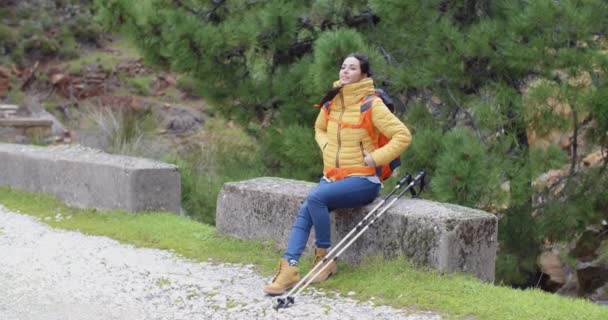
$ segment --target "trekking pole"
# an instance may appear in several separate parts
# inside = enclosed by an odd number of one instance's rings
[[[288,296],[292,294],[297,288],[305,282],[305,279],[312,274],[321,265],[330,258],[332,254],[338,250],[342,244],[346,242],[354,233],[362,228],[364,223],[385,203],[387,199],[388,199],[404,185],[411,181],[411,175],[407,172],[402,179],[398,181],[398,182],[391,192],[380,201],[347,235],[335,246],[325,256],[321,262],[317,264],[288,292]]]
[[[315,278],[325,270],[330,264],[323,264],[330,259],[336,261],[341,254],[355,241],[379,218],[402,196],[409,190],[413,188],[418,181],[421,181],[421,187],[424,183],[425,172],[421,171],[412,181],[410,174],[406,174],[402,180],[400,180],[396,187],[350,232],[342,240],[337,246],[326,255],[320,263],[319,263],[301,280],[288,292],[286,298],[278,298],[272,307],[276,310],[280,308],[286,308],[291,304],[295,304],[295,297],[303,291],[312,281]],[[407,187],[402,191],[375,216],[364,226],[361,225],[390,197],[406,182],[408,183]],[[337,251],[341,244],[345,242],[355,230],[360,230],[336,255],[332,257],[333,252]],[[322,265],[324,266],[311,277],[308,276],[317,269],[317,267]],[[411,191],[413,196],[416,196],[415,192]],[[300,285],[305,281],[304,285]]]

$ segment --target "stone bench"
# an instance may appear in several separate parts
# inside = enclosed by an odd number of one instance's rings
[[[17,113],[19,106],[15,105],[12,105],[0,104],[0,119],[1,119],[7,116],[11,116]]]
[[[180,176],[176,166],[147,159],[107,154],[98,150],[77,146],[37,147],[26,145],[0,143],[0,186],[7,186],[34,192],[50,193],[58,197],[70,205],[78,207],[90,207],[104,209],[122,209],[130,211],[158,210],[180,212],[181,191]]]
[[[420,263],[444,272],[464,272],[472,274],[485,281],[494,282],[497,241],[497,219],[494,215],[478,210],[450,204],[404,197],[400,199],[370,228],[341,255],[339,259],[351,264],[358,264],[364,257],[376,255],[387,257],[402,255],[408,257],[416,263]],[[242,239],[269,240],[276,241],[281,249],[285,249],[291,228],[301,204],[315,184],[299,181],[276,178],[258,178],[246,181],[225,183],[217,199],[216,224],[219,231]],[[332,243],[336,244],[381,200],[380,196],[374,203],[362,208],[337,210],[331,214]],[[310,251],[314,245],[314,227],[307,246]],[[385,188],[394,188],[396,180],[388,182]]]
[[[53,124],[52,120],[49,119],[39,118],[15,117],[9,118],[0,118],[0,126],[9,126],[23,128],[39,127],[46,128],[51,128]]]

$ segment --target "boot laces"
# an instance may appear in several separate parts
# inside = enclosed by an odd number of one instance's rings
[[[275,281],[279,276],[281,274],[282,266],[281,262],[279,260],[279,263],[276,269],[275,274],[271,282],[274,283]]]
[[[324,254],[320,255],[315,255],[313,262],[313,265],[315,265],[321,261],[322,261],[325,256],[326,255],[328,251],[327,250]]]

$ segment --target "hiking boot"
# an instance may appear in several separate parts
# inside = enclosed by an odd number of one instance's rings
[[[280,295],[284,293],[288,290],[292,288],[300,279],[298,266],[290,265],[285,258],[281,258],[278,265],[276,273],[271,283],[263,287],[264,292],[269,295]]]
[[[330,264],[324,270],[311,281],[311,283],[316,283],[321,282],[325,280],[330,276],[337,272],[337,266],[334,260],[333,259],[327,260],[324,264],[318,267],[313,274],[314,275],[320,270],[325,267],[326,264]],[[315,248],[315,256],[313,266],[315,266],[321,262],[326,254],[328,253],[328,249],[319,248]]]

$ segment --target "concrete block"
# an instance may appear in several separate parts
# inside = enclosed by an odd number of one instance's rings
[[[494,282],[497,241],[497,219],[494,215],[478,210],[451,204],[408,198],[401,198],[338,259],[350,264],[356,264],[366,257],[379,255],[385,257],[406,256],[416,263],[423,264],[441,271],[470,273],[487,282]],[[216,225],[219,231],[243,239],[252,239],[266,241],[275,241],[281,249],[285,249],[291,228],[301,204],[310,190],[316,184],[299,181],[276,178],[259,178],[245,181],[226,183],[218,196],[216,216]],[[337,244],[382,199],[378,198],[375,202],[362,208],[337,210],[331,213],[332,243]],[[314,244],[314,230],[306,247],[312,251]],[[393,188],[395,182],[388,182],[386,188]]]
[[[36,192],[50,193],[58,197],[70,205],[77,207],[90,207],[102,209],[122,209],[130,211],[156,210],[180,212],[181,190],[180,176],[176,166],[148,159],[107,154],[98,150],[77,146],[63,146],[39,147],[24,145],[0,143],[0,185]]]

